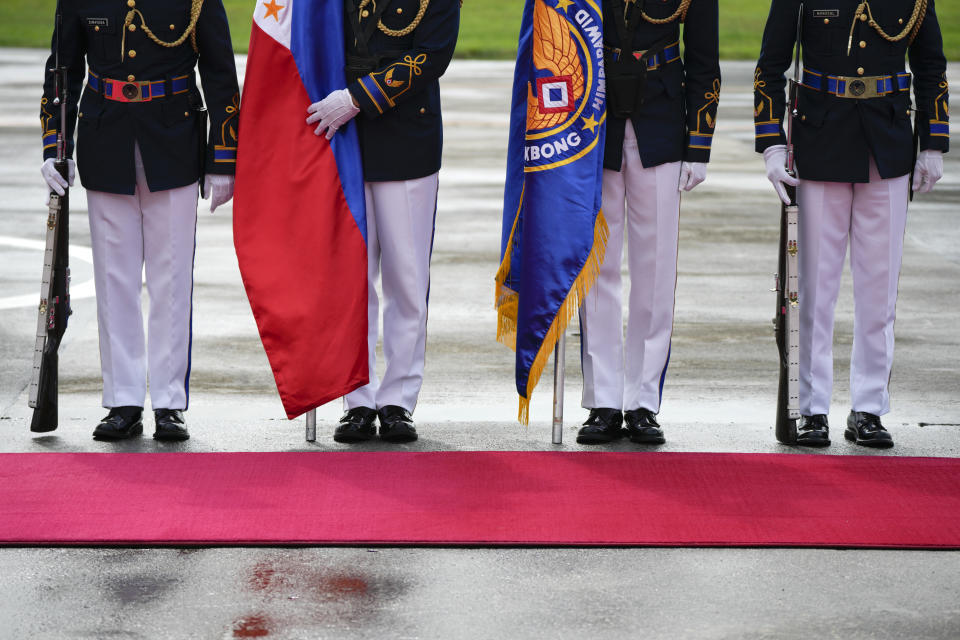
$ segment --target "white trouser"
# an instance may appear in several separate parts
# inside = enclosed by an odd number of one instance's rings
[[[850,368],[851,409],[881,415],[889,412],[888,384],[893,361],[895,309],[907,212],[909,176],[881,179],[871,159],[869,183],[835,183],[800,180],[798,194],[799,213],[800,311],[800,410],[803,415],[829,414],[833,377],[833,338],[834,316],[848,240],[854,292],[854,335]]]
[[[185,409],[188,404],[188,382],[190,367],[193,273],[198,191],[196,184],[152,193],[146,183],[140,151],[136,146],[135,155],[137,183],[134,196],[93,191],[87,193],[95,278],[104,407],[144,406],[148,372],[152,408]],[[149,299],[148,333],[150,346],[147,352],[141,308],[141,294],[144,265]]]
[[[610,232],[604,261],[598,278],[581,307],[583,389],[582,406],[586,408],[647,409],[655,413],[659,411],[662,387],[670,352],[676,283],[680,194],[678,188],[681,162],[673,162],[646,169],[642,165],[632,124],[627,121],[621,172],[605,170],[603,174],[603,210]],[[628,261],[630,280],[629,307],[625,350],[623,335],[621,261],[625,234],[629,246]]]
[[[378,409],[388,405],[398,405],[412,413],[416,405],[423,378],[427,327],[427,311],[430,279],[429,272],[434,229],[438,184],[438,174],[406,181],[367,182],[365,186],[368,269],[368,350],[370,383],[345,396],[345,408],[365,407]],[[381,275],[384,304],[383,321],[383,351],[386,365],[383,380],[378,379],[376,371],[376,351],[379,321],[379,301],[376,289],[377,280]]]

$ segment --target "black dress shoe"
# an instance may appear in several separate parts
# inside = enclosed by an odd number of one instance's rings
[[[828,420],[826,415],[822,414],[816,414],[809,416],[801,416],[800,420],[797,427],[797,435],[796,444],[800,446],[819,447],[824,447],[830,445]]]
[[[356,407],[349,410],[341,417],[339,425],[335,430],[333,438],[337,442],[350,444],[367,441],[375,437],[376,433],[375,421],[377,417],[377,411],[367,407]]]
[[[94,439],[103,440],[119,440],[128,439],[142,434],[142,408],[135,406],[122,406],[111,408],[107,416],[102,419],[93,432]]]
[[[410,413],[402,407],[394,405],[386,405],[379,410],[380,428],[379,435],[382,440],[393,443],[405,443],[417,440],[418,436]]]
[[[154,439],[162,441],[184,441],[190,438],[183,416],[182,410],[166,409],[157,409],[154,411],[155,417],[155,431],[153,435]]]
[[[851,411],[847,421],[847,427],[844,434],[846,439],[862,446],[877,448],[889,448],[894,445],[892,437],[882,425],[879,416],[870,413]]]
[[[661,428],[657,421],[654,413],[647,409],[643,408],[633,410],[629,410],[624,413],[624,418],[629,439],[632,442],[642,444],[662,444],[666,442]]]
[[[594,408],[589,411],[589,416],[578,433],[576,441],[580,444],[599,444],[608,443],[623,436],[622,430],[623,414],[619,409],[605,408]]]

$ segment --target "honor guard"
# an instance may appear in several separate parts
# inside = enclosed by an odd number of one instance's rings
[[[662,388],[670,353],[677,267],[680,191],[689,191],[705,179],[721,86],[718,56],[718,0],[603,0],[605,62],[608,104],[602,202],[609,233],[606,255],[597,281],[579,309],[582,335],[583,405],[590,413],[576,440],[584,444],[606,443],[621,436],[624,421],[631,441],[643,444],[663,444],[664,436],[655,416],[660,410]],[[621,259],[625,237],[629,247],[630,289],[625,343],[623,325]]]
[[[191,342],[193,271],[199,181],[214,208],[232,198],[237,136],[239,93],[229,31],[222,0],[63,0],[57,3],[58,23],[52,40],[68,73],[68,122],[59,123],[59,110],[54,107],[53,54],[48,62],[41,108],[44,162],[42,174],[50,188],[61,193],[66,183],[53,168],[56,130],[66,123],[67,155],[72,155],[74,127],[77,135],[77,164],[87,196],[95,279],[104,405],[110,412],[94,430],[94,437],[112,441],[142,434],[141,417],[148,381],[158,440],[185,440],[189,437],[182,413],[188,407]],[[150,305],[146,341],[141,310],[141,285],[144,268]],[[205,110],[194,71],[198,66],[209,111]]]
[[[755,73],[756,150],[765,156],[768,176],[783,200],[787,200],[783,184],[796,185],[799,210],[800,414],[797,443],[820,447],[830,444],[827,417],[832,392],[834,311],[848,242],[854,290],[854,335],[850,367],[851,410],[844,436],[859,445],[888,448],[894,443],[879,418],[889,412],[889,380],[893,361],[895,312],[909,192],[928,192],[942,175],[942,153],[948,150],[948,90],[941,34],[932,0],[773,0]],[[802,68],[793,128],[797,179],[784,172],[785,72],[790,64],[798,27],[801,35]],[[911,74],[905,70],[905,58],[909,59]],[[916,102],[911,107],[911,84]]]
[[[381,439],[392,442],[416,441],[417,435],[411,416],[422,384],[425,354],[429,273],[442,145],[441,107],[438,80],[451,60],[458,35],[460,0],[345,0],[345,11],[347,88],[335,91],[308,108],[308,124],[318,123],[314,133],[331,138],[339,127],[357,117],[365,184],[368,269],[368,322],[369,384],[345,396],[345,413],[333,436],[336,441],[350,443],[368,440],[376,435],[375,422],[379,416]],[[375,286],[382,273],[383,303],[383,349],[386,365],[382,380],[375,375],[380,302]]]

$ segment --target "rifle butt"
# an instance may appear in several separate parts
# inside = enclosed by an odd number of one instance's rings
[[[775,429],[775,435],[778,442],[791,445],[796,444],[797,440],[797,420],[789,417],[788,400],[788,371],[781,363],[778,390],[778,396]]]
[[[34,410],[31,422],[30,431],[39,433],[54,431],[58,426],[58,352],[48,350],[44,355],[39,381],[37,401]]]

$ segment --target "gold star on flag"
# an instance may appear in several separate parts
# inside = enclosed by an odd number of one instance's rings
[[[574,4],[573,0],[557,0],[557,9],[565,12],[570,5]]]
[[[263,6],[266,8],[266,13],[263,18],[266,19],[273,16],[278,23],[279,21],[279,13],[280,9],[286,8],[282,5],[278,5],[275,0],[270,0],[270,2],[265,2]]]
[[[582,118],[584,125],[584,129],[590,129],[591,133],[595,133],[595,128],[601,123],[595,119],[593,115],[588,118]]]

